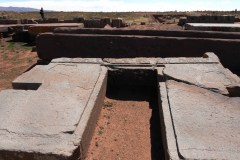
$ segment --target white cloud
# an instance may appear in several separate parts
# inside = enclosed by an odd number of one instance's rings
[[[53,0],[24,0],[22,1],[16,1],[0,2],[0,6],[4,6],[27,7],[38,8],[42,7],[47,10],[68,11],[168,11],[173,10],[184,11],[191,10],[189,11],[196,10],[231,10],[235,9],[230,7],[231,0],[216,0],[200,1],[192,0],[188,1],[176,0],[175,3],[164,0],[157,2],[141,3],[141,1],[138,3],[132,3],[121,0],[93,0],[89,1],[81,0],[57,0],[59,1]]]

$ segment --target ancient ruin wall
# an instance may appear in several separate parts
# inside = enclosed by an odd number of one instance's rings
[[[213,39],[207,38],[191,38],[148,36],[126,35],[94,35],[84,34],[80,35],[76,34],[59,34],[45,33],[38,36],[36,41],[37,45],[38,56],[42,59],[46,59],[50,60],[55,58],[64,57],[74,58],[77,57],[90,57],[107,58],[105,57],[114,58],[122,58],[145,57],[200,57],[206,52],[213,52],[217,54],[224,66],[233,69],[239,69],[240,65],[239,61],[240,57],[239,50],[240,52],[240,40]]]
[[[85,28],[58,28],[54,30],[54,33],[58,33],[77,34],[97,34],[116,35],[138,35],[153,36],[157,36],[176,37],[184,37],[203,38],[212,38],[231,39],[240,39],[240,33],[230,33],[220,32],[204,31],[206,32],[200,31],[177,31],[157,30],[141,30],[121,29],[110,29],[112,30],[107,29],[103,29]]]

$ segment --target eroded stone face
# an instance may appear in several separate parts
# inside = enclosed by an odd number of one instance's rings
[[[174,79],[183,82],[191,84],[198,86],[202,88],[205,88],[224,95],[229,95],[229,91],[227,89],[228,86],[232,85],[234,86],[240,83],[240,82],[239,78],[235,75],[234,75],[228,70],[222,67],[221,65],[217,64],[167,64],[165,67],[163,72],[165,76],[171,78],[169,79]]]
[[[176,137],[179,154],[185,159],[232,159],[239,159],[240,155],[240,110],[239,106],[240,102],[240,97],[232,98],[195,86],[171,80],[166,82],[169,101],[170,111],[172,116],[172,120]]]

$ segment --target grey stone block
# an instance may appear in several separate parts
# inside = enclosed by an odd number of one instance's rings
[[[61,34],[59,33],[55,34],[45,33],[38,36],[36,40],[38,56],[42,59],[46,59],[50,60],[56,58],[64,57],[73,58],[124,58],[147,57],[202,57],[203,54],[207,52],[214,52],[219,58],[225,67],[237,70],[240,64],[239,62],[240,56],[238,51],[240,50],[240,40],[215,39],[203,38],[164,37],[154,36],[125,35],[96,35],[88,34],[90,35],[82,34]]]
[[[163,72],[165,76],[171,78],[169,79],[174,79],[180,81],[198,86],[204,88],[206,88],[215,92],[226,95],[230,95],[227,89],[227,86],[240,84],[240,78],[232,73],[228,70],[224,68],[219,64],[170,64],[166,64]]]
[[[207,23],[188,23],[185,25],[185,29],[187,30],[191,30],[208,31],[214,31],[231,32],[240,32],[240,24],[225,24],[219,23],[215,24]]]
[[[102,67],[98,64],[70,64],[55,63],[44,66],[38,66],[34,69],[27,72],[13,82],[23,86],[32,83],[40,83],[41,85],[36,91],[22,90],[6,90],[0,92],[0,120],[5,123],[0,123],[0,159],[28,159],[26,160],[34,159],[38,160],[47,159],[51,160],[60,159],[76,159],[84,156],[86,152],[95,123],[98,116],[100,105],[103,100],[106,90],[106,81],[107,71],[105,67]]]
[[[240,112],[239,107],[240,101],[240,97],[231,98],[196,86],[174,81],[167,81],[167,91],[173,125],[179,157],[183,159],[224,159],[235,160],[239,159],[240,155]]]
[[[61,28],[63,27],[56,29],[55,28],[54,33],[79,34],[95,34],[114,35],[136,35],[155,36],[174,37],[186,37],[205,38],[210,38],[229,39],[240,39],[240,33],[236,32],[231,32],[225,33],[227,32],[206,31],[187,31],[189,30],[182,31],[178,31],[158,30],[136,30],[124,28],[125,29],[117,28],[108,29],[98,28]]]

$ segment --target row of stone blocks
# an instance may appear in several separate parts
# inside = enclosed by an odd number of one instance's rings
[[[71,160],[84,159],[96,122],[106,90],[107,80],[107,68],[139,70],[156,70],[158,79],[159,103],[160,117],[165,153],[165,159],[177,160],[184,159],[220,159],[237,160],[240,155],[240,136],[240,116],[239,103],[240,105],[239,91],[240,79],[222,66],[216,56],[212,53],[207,53],[201,58],[135,58],[131,59],[125,58],[120,59],[110,58],[103,59],[97,58],[78,58],[74,59],[66,58],[54,59],[49,65],[38,65],[33,68],[16,79],[13,83],[14,90],[6,90],[0,92],[0,159],[5,160]]]
[[[213,52],[218,55],[224,66],[234,70],[239,70],[240,66],[239,60],[240,58],[240,41],[238,33],[229,34],[217,32],[187,32],[181,31],[177,32],[171,31],[149,31],[117,30],[92,29],[94,30],[82,29],[60,29],[53,33],[45,33],[38,36],[36,40],[38,55],[41,59],[46,59],[50,60],[55,58],[66,57],[72,58],[81,57],[98,57],[102,58],[107,57],[117,58],[152,57],[198,57],[207,52]]]
[[[206,15],[203,15],[199,16],[187,16],[187,23],[234,23],[235,21],[235,16],[216,16]]]
[[[32,20],[26,19],[16,20],[4,19],[0,19],[0,24],[39,24],[56,23],[83,23],[85,28],[103,28],[107,25],[118,28],[123,27],[125,27],[125,22],[124,24],[123,19],[119,18],[112,19],[110,18],[103,18],[87,19],[82,18],[84,17],[79,17],[71,20],[61,20],[61,21],[57,18],[51,18],[43,20]]]

